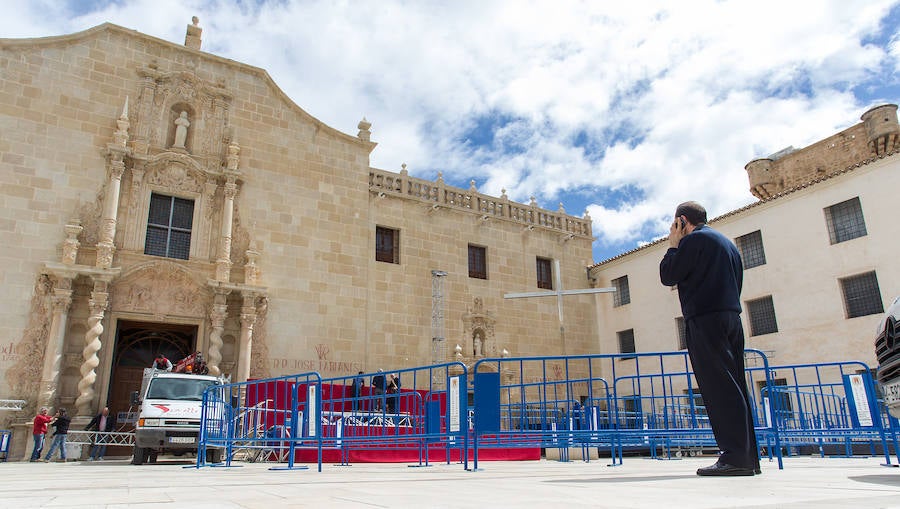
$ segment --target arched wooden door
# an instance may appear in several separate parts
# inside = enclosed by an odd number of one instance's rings
[[[197,325],[157,323],[120,320],[118,324],[110,385],[108,394],[107,405],[113,415],[130,410],[130,393],[140,390],[144,369],[152,366],[155,356],[161,352],[174,363],[195,351],[197,331]],[[117,428],[127,430],[133,428],[133,424],[119,422]]]

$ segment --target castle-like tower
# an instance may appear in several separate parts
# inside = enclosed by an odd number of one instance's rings
[[[791,147],[765,158],[754,159],[745,166],[749,179],[751,193],[761,200],[767,199],[785,190],[846,168],[864,161],[890,153],[900,148],[900,125],[898,121],[896,104],[885,104],[866,111],[861,117],[862,122],[834,135],[809,146],[798,150]]]

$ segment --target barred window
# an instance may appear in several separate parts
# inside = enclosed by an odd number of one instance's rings
[[[485,247],[468,244],[468,274],[470,278],[487,279],[486,254],[486,249]]]
[[[399,264],[399,230],[380,226],[376,226],[376,261]]]
[[[635,345],[634,330],[632,329],[622,331],[618,331],[617,335],[620,353],[636,353]],[[624,359],[629,359],[635,357],[621,357]]]
[[[618,307],[630,303],[630,293],[628,279],[628,275],[612,280],[612,285],[616,290],[614,293],[614,299],[613,306]]]
[[[749,301],[746,302],[750,324],[750,336],[756,336],[778,332],[778,328],[776,318],[772,296],[769,296]]]
[[[859,198],[855,198],[833,205],[824,209],[831,244],[839,243],[867,235],[865,222]]]
[[[757,231],[741,236],[736,239],[736,245],[740,252],[744,269],[748,269],[765,264],[766,260],[762,240],[761,232],[758,229]]]
[[[192,200],[151,193],[144,254],[185,260],[189,259],[194,205]]]
[[[687,349],[686,340],[686,332],[685,321],[683,317],[675,317],[677,334],[678,344],[678,349],[683,350]]]
[[[553,289],[552,278],[551,260],[546,258],[536,257],[537,286],[538,288],[551,290]]]
[[[840,279],[847,319],[856,317],[882,313],[884,310],[876,274],[873,270],[867,273]]]

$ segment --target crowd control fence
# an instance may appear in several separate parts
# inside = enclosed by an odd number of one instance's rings
[[[215,447],[224,450],[224,466],[231,466],[237,460],[287,463],[286,469],[304,468],[298,464],[316,462],[320,471],[323,460],[348,466],[355,457],[365,461],[412,462],[427,466],[433,457],[449,462],[457,457],[467,461],[468,431],[466,426],[467,392],[466,366],[455,362],[415,368],[323,379],[315,373],[229,384],[208,389],[204,397],[201,448]],[[202,449],[198,454],[197,467],[205,465],[207,456]]]
[[[437,461],[458,461],[477,470],[479,458],[498,459],[510,451],[541,451],[567,462],[574,455],[586,461],[609,456],[611,466],[620,465],[631,454],[667,459],[718,451],[686,351],[671,352],[481,359],[470,370],[459,362],[325,379],[314,373],[229,384],[208,389],[204,395],[203,421],[197,467],[208,464],[205,448],[223,449],[225,467],[238,460],[278,463],[277,469],[306,468],[297,464],[330,462],[348,466],[354,461],[407,463],[422,467]],[[883,454],[887,465],[891,464],[890,447],[897,455],[898,422],[887,415],[867,365],[855,362],[771,366],[763,351],[746,349],[745,374],[761,457],[774,461],[783,469],[783,455],[818,453],[824,455]],[[391,376],[401,381],[399,390],[389,390]]]
[[[897,453],[896,420],[890,417],[879,398],[871,369],[863,362],[846,362],[769,366],[772,385],[752,387],[766,410],[763,414],[771,425],[763,428],[758,434],[758,442],[764,450],[774,446],[775,437],[788,454],[811,453],[851,456],[855,454],[883,454],[887,465],[891,465],[890,446]],[[760,371],[762,367],[748,367],[748,373]]]
[[[474,468],[478,466],[479,450],[527,445],[558,450],[560,459],[567,460],[572,452],[589,461],[594,451],[606,451],[614,465],[621,464],[626,453],[637,451],[656,457],[671,457],[715,447],[715,442],[690,365],[687,352],[666,352],[523,358],[482,359],[474,367]],[[765,369],[746,372],[749,386],[756,386],[759,381],[767,387],[771,382]],[[766,367],[768,361],[761,351],[747,349],[745,356],[749,361]],[[769,426],[765,419],[755,415],[757,428]],[[778,444],[779,434],[772,429],[771,438]]]

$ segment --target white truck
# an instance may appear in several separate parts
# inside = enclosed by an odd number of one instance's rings
[[[132,395],[140,407],[139,413],[135,428],[135,441],[132,464],[140,465],[146,462],[155,462],[159,453],[170,453],[180,455],[189,452],[197,453],[201,422],[202,399],[204,391],[210,386],[223,384],[224,380],[213,376],[185,373],[176,373],[147,368],[144,373],[141,391]],[[220,462],[224,451],[218,448],[207,448],[207,461],[214,463]],[[212,407],[207,419],[221,417],[220,405]]]

